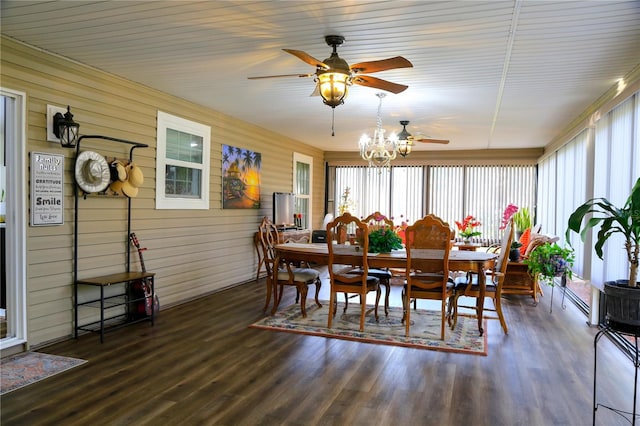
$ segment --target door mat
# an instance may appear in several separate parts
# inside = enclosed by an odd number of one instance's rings
[[[60,373],[83,364],[88,361],[79,359],[34,352],[25,352],[9,357],[0,360],[0,395],[4,394]]]
[[[477,319],[459,316],[456,328],[452,330],[446,324],[444,341],[440,339],[441,312],[420,309],[411,311],[411,320],[410,337],[405,337],[405,325],[401,322],[403,311],[402,307],[389,307],[389,316],[385,317],[382,306],[379,307],[379,322],[376,323],[373,313],[368,313],[365,319],[364,333],[359,331],[360,305],[356,303],[350,303],[346,314],[343,314],[344,303],[338,303],[338,310],[330,330],[327,326],[329,301],[321,301],[323,308],[319,308],[314,304],[307,304],[307,318],[302,318],[299,305],[295,304],[281,310],[274,315],[265,317],[249,327],[277,331],[281,331],[378,344],[392,345],[423,349],[479,355],[487,356],[487,328],[484,324],[484,335],[480,336],[477,325]],[[367,309],[374,308],[368,305]]]

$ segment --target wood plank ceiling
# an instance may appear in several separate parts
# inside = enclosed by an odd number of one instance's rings
[[[398,120],[410,120],[409,132],[452,141],[448,146],[420,144],[419,150],[544,147],[589,105],[640,65],[640,1],[631,1],[411,1],[1,1],[1,33],[6,36],[206,106],[329,151],[354,151],[362,132],[372,133],[376,123],[379,90],[353,85],[344,105],[335,108],[335,136],[331,137],[332,111],[317,97],[310,97],[315,85],[312,78],[283,78],[247,81],[248,76],[313,73],[315,68],[284,52],[283,48],[302,50],[323,61],[332,50],[325,44],[324,35],[337,34],[347,38],[337,53],[350,64],[402,55],[413,63],[413,68],[380,72],[374,76],[410,86],[404,93],[387,95],[382,104],[382,123],[389,132],[402,130]]]

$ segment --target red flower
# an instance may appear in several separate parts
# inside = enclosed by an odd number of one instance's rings
[[[459,231],[459,234],[464,238],[469,238],[481,235],[481,232],[473,230],[477,227],[482,225],[481,223],[475,219],[472,215],[467,215],[469,216],[465,217],[462,223],[457,221],[455,223]]]

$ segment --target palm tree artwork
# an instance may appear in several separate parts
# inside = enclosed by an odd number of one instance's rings
[[[260,209],[260,203],[261,154],[244,148],[222,145],[223,208],[228,209]]]

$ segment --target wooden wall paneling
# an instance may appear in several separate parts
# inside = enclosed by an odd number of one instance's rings
[[[98,134],[145,143],[151,147],[134,150],[134,160],[143,170],[145,181],[132,205],[132,227],[147,250],[144,254],[146,266],[156,272],[156,283],[163,307],[180,303],[254,278],[257,261],[253,244],[253,235],[262,216],[271,214],[271,192],[292,190],[292,159],[294,150],[314,158],[314,202],[312,206],[315,222],[323,218],[323,153],[319,150],[234,118],[104,72],[38,50],[2,37],[2,87],[25,91],[27,95],[27,152],[40,151],[65,155],[65,224],[57,227],[27,227],[27,264],[29,339],[32,345],[71,335],[73,301],[64,296],[43,304],[42,296],[65,286],[72,287],[72,260],[73,192],[75,188],[73,174],[75,152],[46,141],[46,105],[70,106],[82,134]],[[156,115],[159,110],[211,126],[210,210],[155,210],[155,165]],[[79,273],[81,277],[95,276],[121,271],[125,264],[126,234],[126,200],[89,198],[79,200]],[[221,155],[222,143],[249,149],[262,153],[261,209],[256,210],[222,210],[221,205]],[[109,156],[128,156],[128,147],[106,142],[84,139],[81,149],[93,150]],[[139,267],[136,252],[131,251],[132,269]],[[38,321],[32,320],[32,311],[37,311]],[[48,273],[56,277],[52,280],[43,279]],[[56,252],[53,262],[47,252]]]

